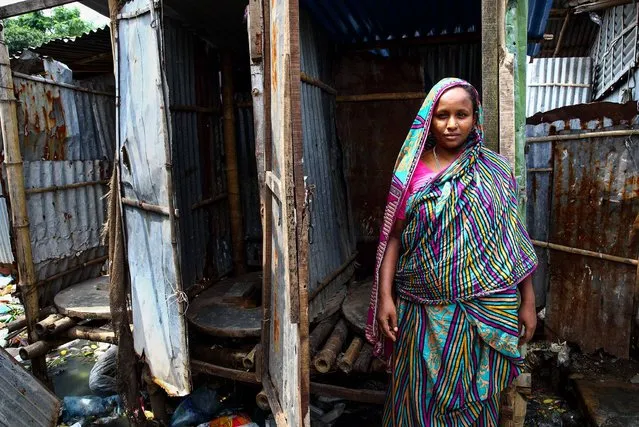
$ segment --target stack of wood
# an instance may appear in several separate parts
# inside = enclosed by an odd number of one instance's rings
[[[314,328],[309,337],[309,343],[313,367],[317,373],[324,374],[339,370],[347,374],[354,373],[385,372],[385,364],[379,360],[373,357],[373,350],[371,345],[366,342],[364,337],[350,331],[346,321],[338,314],[322,321]]]

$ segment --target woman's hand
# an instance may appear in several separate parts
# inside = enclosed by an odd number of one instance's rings
[[[519,309],[519,345],[527,343],[531,340],[534,334],[536,328],[537,320],[536,309],[534,304],[522,302]],[[522,336],[522,327],[525,333]]]
[[[384,335],[395,343],[397,336],[397,312],[395,303],[391,295],[386,295],[388,296],[380,295],[377,315],[377,321]]]
[[[520,338],[519,345],[525,344],[531,340],[534,334],[537,322],[535,297],[532,280],[532,276],[528,275],[519,285],[521,301],[518,314],[519,334]],[[522,327],[524,329],[524,333],[522,337]]]

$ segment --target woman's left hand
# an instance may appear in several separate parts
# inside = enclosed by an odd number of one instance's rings
[[[534,334],[536,328],[537,320],[536,309],[534,303],[522,302],[519,309],[519,336],[520,334],[519,345],[527,343],[531,340]],[[525,333],[522,336],[522,327]]]

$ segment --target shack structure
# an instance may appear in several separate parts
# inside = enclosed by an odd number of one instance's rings
[[[110,16],[116,91],[115,148],[108,157],[119,178],[115,196],[122,214],[121,230],[124,236],[135,353],[147,364],[151,381],[175,397],[191,393],[194,374],[202,373],[258,385],[263,404],[272,410],[279,425],[309,425],[309,394],[325,394],[368,402],[381,402],[385,393],[358,385],[356,380],[380,370],[362,336],[374,249],[390,174],[397,151],[427,91],[442,77],[457,75],[480,87],[486,112],[486,134],[491,147],[506,155],[514,165],[523,196],[525,192],[525,53],[541,40],[552,1],[465,1],[460,4],[338,1],[249,0],[248,5],[228,0],[211,5],[194,0],[135,0],[105,4],[92,0],[90,5]],[[27,249],[34,237],[23,232],[15,251],[24,296],[42,292],[26,267],[33,261]],[[5,144],[5,165],[17,184],[10,198],[24,199],[25,187],[20,181],[21,146]],[[0,16],[5,17],[45,7],[44,3],[28,0],[0,8]],[[9,124],[17,124],[13,110],[3,111],[3,138],[14,140]],[[41,305],[26,299],[29,329],[35,329]],[[12,200],[13,230],[18,234],[31,210],[15,211]]]

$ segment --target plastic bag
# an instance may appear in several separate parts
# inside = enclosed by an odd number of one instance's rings
[[[117,392],[116,380],[117,370],[117,360],[118,346],[111,346],[108,350],[99,356],[89,375],[89,388],[95,393],[99,395],[111,395]]]
[[[219,417],[214,419],[209,422],[201,424],[197,427],[259,427],[257,424],[253,423],[251,419],[247,416],[243,414],[233,414]]]
[[[62,418],[65,423],[69,424],[74,421],[81,420],[90,417],[95,417],[99,418],[104,417],[121,414],[122,412],[122,403],[119,396],[116,395],[108,397],[88,396],[70,396],[64,397],[63,401]]]
[[[218,397],[217,389],[209,386],[203,386],[194,391],[191,395],[184,399],[176,409],[171,419],[170,427],[187,427],[196,426],[207,422],[212,419],[221,407]]]

